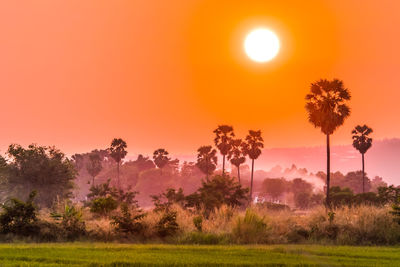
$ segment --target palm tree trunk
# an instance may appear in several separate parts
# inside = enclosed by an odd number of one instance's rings
[[[117,185],[119,191],[120,189],[120,162],[117,162]]]
[[[240,179],[240,168],[239,170],[240,166],[240,165],[237,166],[238,178],[239,184],[241,184]]]
[[[326,144],[327,148],[327,172],[326,189],[326,204],[329,209],[331,208],[330,201],[330,165],[330,145],[329,134],[327,134]]]
[[[252,159],[252,165],[251,174],[251,178],[250,193],[250,200],[252,203],[252,199],[253,185],[253,181],[254,165],[254,159]]]
[[[225,155],[223,155],[223,162],[222,175],[223,177],[225,174]]]
[[[362,153],[362,188],[364,194],[365,192],[365,178],[364,163],[364,153]]]

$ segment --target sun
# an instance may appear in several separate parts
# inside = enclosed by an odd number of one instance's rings
[[[246,37],[244,43],[244,48],[247,55],[251,60],[262,63],[272,60],[278,54],[280,47],[280,43],[278,38],[276,34],[268,29],[263,28],[259,28],[250,32]]]

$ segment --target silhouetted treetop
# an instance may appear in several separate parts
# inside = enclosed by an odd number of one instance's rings
[[[330,81],[323,79],[311,84],[311,93],[306,95],[306,109],[308,112],[308,120],[316,127],[320,127],[322,132],[328,135],[332,134],[336,129],[338,127],[343,124],[344,120],[350,115],[350,109],[346,103],[351,98],[349,90],[345,88],[342,81],[337,79]]]

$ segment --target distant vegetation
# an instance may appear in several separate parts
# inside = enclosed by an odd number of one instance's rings
[[[367,126],[356,126],[352,132],[353,146],[361,153],[362,169],[344,174],[330,171],[330,137],[351,113],[348,104],[350,93],[340,80],[320,80],[311,85],[311,91],[306,98],[309,121],[327,136],[327,172],[310,173],[306,170],[293,166],[285,170],[277,166],[268,172],[255,170],[255,164],[262,152],[264,142],[261,130],[250,130],[243,139],[237,137],[231,125],[219,125],[214,131],[214,145],[201,145],[197,151],[197,162],[180,162],[172,157],[165,147],[156,149],[151,158],[141,155],[135,160],[125,160],[129,145],[121,138],[112,139],[109,148],[73,155],[70,159],[54,147],[30,145],[27,149],[12,143],[4,157],[0,156],[0,196],[2,200],[0,218],[0,240],[70,241],[75,240],[116,241],[139,242],[145,241],[206,244],[290,243],[365,244],[400,244],[400,188],[386,184],[381,177],[370,179],[364,170],[364,155],[372,145],[372,129]],[[222,158],[222,168],[218,168],[218,152]],[[227,169],[227,162],[231,162],[231,171]],[[252,166],[244,165],[248,158]]]

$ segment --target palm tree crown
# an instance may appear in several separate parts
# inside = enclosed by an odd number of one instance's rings
[[[361,126],[359,125],[355,127],[356,128],[352,131],[353,137],[352,135],[353,143],[353,147],[357,149],[361,154],[365,154],[367,151],[372,145],[372,138],[368,137],[373,131],[371,128],[366,125]]]
[[[246,142],[244,146],[246,154],[248,155],[250,159],[254,160],[258,158],[261,154],[261,150],[264,146],[263,143],[263,139],[261,136],[261,132],[260,130],[256,131],[252,130],[249,130],[249,134],[246,137]]]
[[[217,160],[217,156],[216,155],[217,151],[210,146],[202,146],[196,151],[198,151],[197,160],[196,166],[204,173],[205,173],[207,177],[216,169]]]
[[[314,83],[311,84],[311,93],[306,95],[306,109],[308,112],[310,122],[316,127],[320,127],[322,132],[327,135],[332,134],[337,128],[343,124],[345,119],[350,115],[350,109],[346,104],[347,100],[350,100],[351,97],[348,89],[344,87],[342,80],[335,79],[331,81],[322,79]]]
[[[169,153],[164,149],[162,148],[159,149],[154,151],[153,156],[154,162],[158,168],[162,169],[165,165],[169,162],[170,158],[168,158]]]
[[[231,145],[232,143],[232,148],[230,152],[229,150],[228,156],[228,160],[230,160],[231,164],[235,166],[236,166],[238,173],[238,179],[240,184],[240,169],[239,171],[240,165],[244,163],[246,159],[245,156],[245,143],[240,139],[233,139]]]
[[[232,126],[224,125],[220,125],[217,129],[213,130],[216,135],[214,142],[216,146],[222,155],[223,157],[223,174],[224,176],[225,168],[225,156],[228,154],[232,147],[231,141],[232,139],[235,135],[233,131],[233,127]]]

